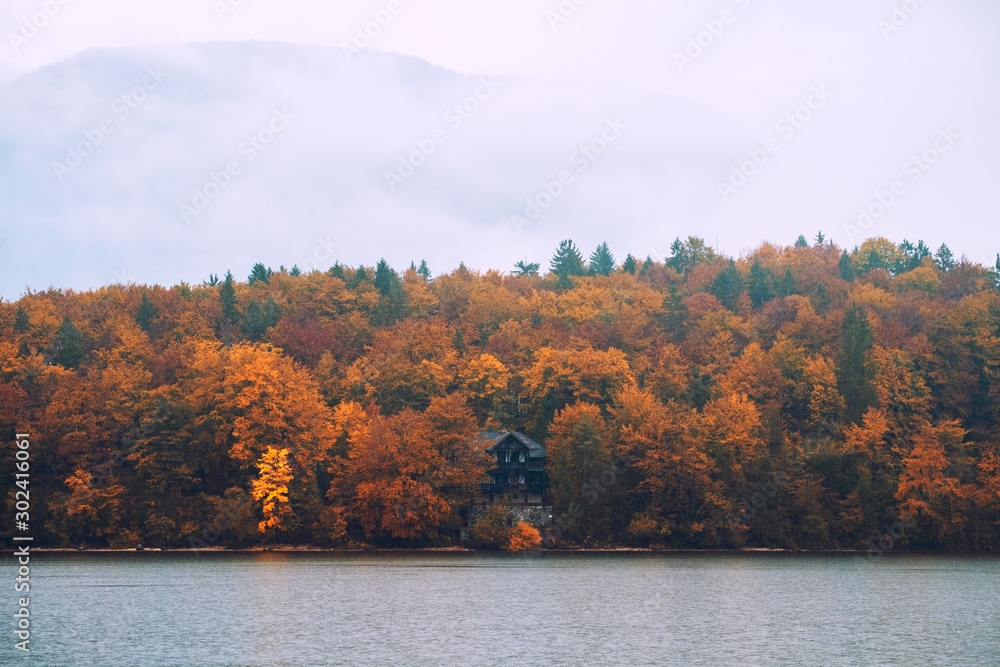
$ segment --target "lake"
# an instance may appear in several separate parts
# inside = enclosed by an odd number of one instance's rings
[[[889,555],[873,560],[863,556],[760,553],[487,554],[483,553],[143,553],[36,553],[31,558],[31,657],[13,649],[14,567],[8,555],[3,562],[6,624],[0,664],[67,665],[207,665],[598,665],[731,664],[1000,665],[1000,557]]]

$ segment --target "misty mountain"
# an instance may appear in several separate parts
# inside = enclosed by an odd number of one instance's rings
[[[0,252],[5,268],[1,296],[16,297],[26,285],[90,287],[113,282],[198,282],[210,272],[246,272],[253,262],[324,269],[335,261],[372,264],[382,255],[400,268],[425,257],[436,271],[451,270],[461,260],[476,268],[504,268],[524,257],[543,263],[567,230],[585,250],[606,239],[618,253],[654,253],[673,239],[673,226],[710,216],[721,205],[715,183],[753,139],[723,116],[676,99],[620,90],[455,73],[413,58],[374,52],[347,55],[339,49],[263,42],[222,42],[90,51],[19,78],[0,92]]]

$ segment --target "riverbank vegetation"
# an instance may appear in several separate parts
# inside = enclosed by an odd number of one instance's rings
[[[846,253],[820,236],[785,247],[763,245],[742,258],[723,258],[697,238],[675,242],[669,257],[616,259],[603,244],[587,260],[571,241],[561,244],[544,275],[526,259],[511,273],[460,268],[433,278],[425,262],[398,273],[382,260],[374,267],[334,266],[324,273],[255,267],[246,282],[212,275],[200,286],[113,285],[82,293],[51,288],[0,306],[0,424],[10,443],[15,431],[32,433],[32,521],[39,546],[247,546],[280,542],[319,545],[433,546],[453,541],[490,465],[476,436],[482,430],[521,429],[546,447],[555,518],[541,535],[549,546],[614,546],[685,548],[888,548],[994,550],[1000,547],[1000,270],[956,259],[948,249],[873,239]],[[499,526],[474,535],[495,547],[530,548],[538,543],[530,526]],[[3,460],[4,479],[13,479],[12,455]]]

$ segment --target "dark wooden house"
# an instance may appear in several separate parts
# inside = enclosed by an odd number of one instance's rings
[[[487,453],[495,460],[495,467],[489,471],[489,481],[483,483],[483,494],[491,500],[500,495],[507,494],[513,499],[518,499],[526,503],[542,503],[548,487],[548,480],[545,468],[546,462],[545,448],[522,433],[510,432],[483,432],[483,438]]]

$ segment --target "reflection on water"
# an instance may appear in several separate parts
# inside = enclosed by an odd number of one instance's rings
[[[905,555],[870,561],[852,556],[784,554],[311,554],[307,553],[205,554],[148,552],[117,554],[39,554],[32,558],[32,665],[446,665],[879,664],[1000,664],[1000,558]],[[11,633],[0,649],[0,664],[15,664]],[[5,559],[3,570],[13,582],[14,565]],[[15,602],[9,593],[1,601],[12,614]]]

